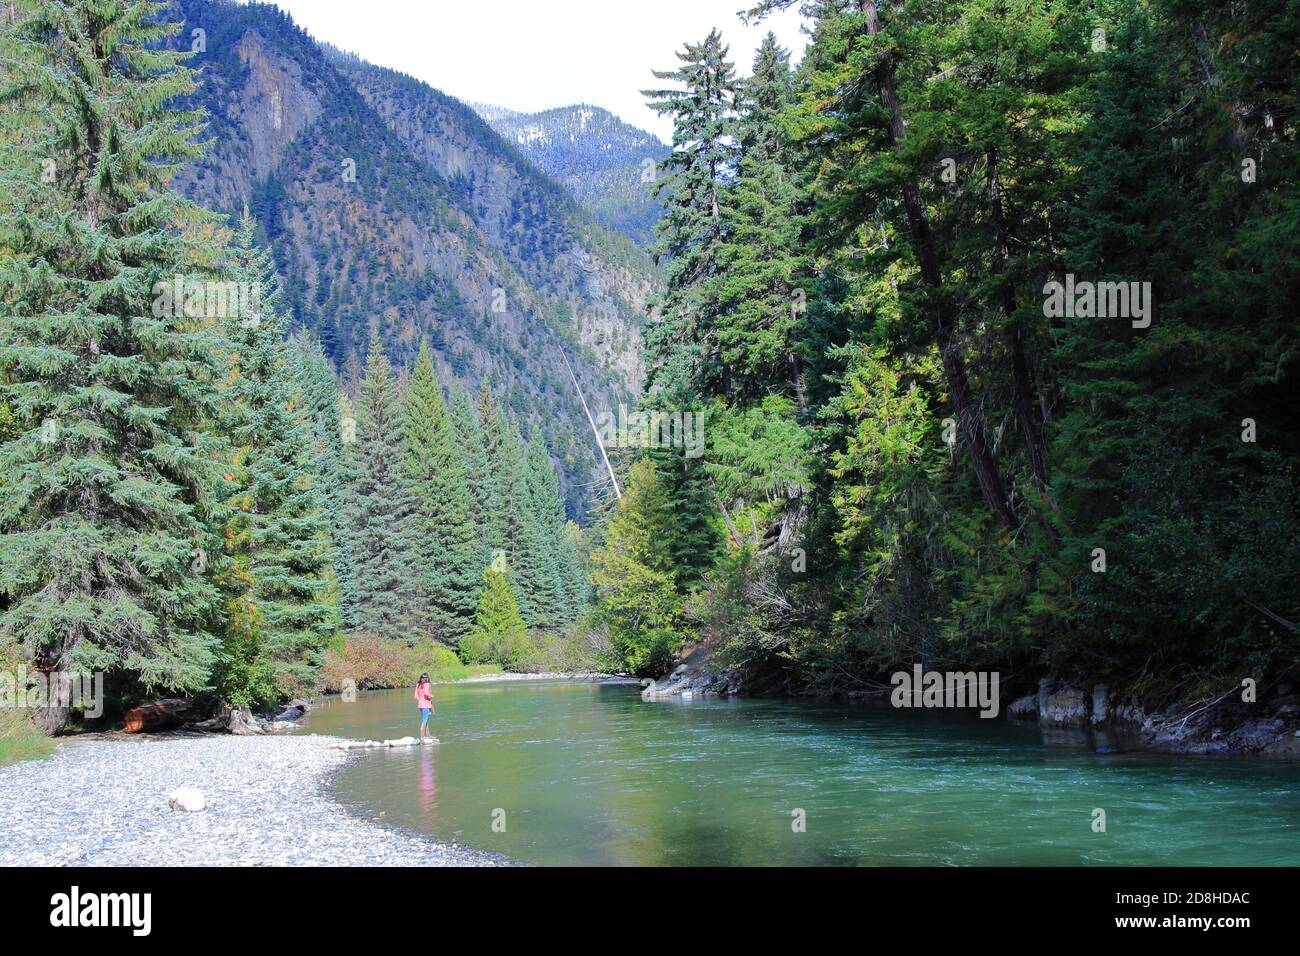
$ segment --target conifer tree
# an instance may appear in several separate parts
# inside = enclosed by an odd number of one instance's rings
[[[666,290],[656,307],[657,317],[646,325],[647,389],[665,388],[674,402],[722,386],[714,325],[718,304],[707,295],[708,281],[719,273],[718,253],[723,237],[723,195],[737,159],[734,138],[735,81],[733,64],[726,60],[728,49],[715,29],[698,44],[687,43],[676,55],[682,64],[675,70],[654,71],[655,77],[677,85],[643,92],[651,109],[674,120],[673,151],[659,166],[664,175],[656,181],[654,192],[665,202],[665,213],[657,229],[656,261],[665,262]]]
[[[397,387],[380,339],[373,333],[355,412],[355,442],[348,445],[347,536],[355,566],[355,629],[364,633],[396,638],[415,643],[422,625],[416,541],[419,500],[411,491],[403,467],[404,454],[403,415]]]
[[[719,270],[710,295],[718,301],[718,356],[726,372],[730,394],[741,401],[754,402],[777,390],[802,399],[802,357],[800,327],[806,311],[806,296],[800,285],[810,266],[800,238],[802,197],[793,150],[780,127],[780,116],[795,100],[788,53],[779,47],[770,32],[757,52],[752,76],[743,82],[739,98],[743,108],[736,125],[741,154],[734,183],[728,188],[722,215],[725,234],[718,251]]]
[[[405,473],[420,504],[416,522],[422,598],[433,637],[455,646],[473,623],[479,581],[482,573],[481,552],[471,514],[472,502],[458,435],[442,392],[427,343],[423,343],[409,384],[405,409]]]
[[[487,498],[488,468],[483,436],[472,399],[466,390],[458,384],[452,387],[449,412],[455,432],[470,495],[469,521],[474,533],[473,566],[480,570],[486,567],[491,558],[490,541],[490,513]],[[483,585],[482,575],[477,573],[471,595],[476,607]]]
[[[228,421],[226,426],[235,450],[237,480],[232,498],[233,516],[226,536],[239,572],[231,577],[243,584],[234,598],[241,608],[231,615],[237,634],[223,649],[215,683],[228,701],[241,704],[261,703],[276,692],[287,697],[312,691],[321,654],[338,626],[338,596],[334,581],[331,533],[316,488],[310,456],[312,433],[295,376],[296,367],[284,337],[286,329],[269,255],[256,246],[255,224],[245,210],[232,252],[228,274],[248,300],[238,314],[225,319],[231,352],[233,383],[227,394]],[[270,694],[259,677],[263,669],[272,682]],[[242,623],[245,613],[253,618],[248,628]]]
[[[549,626],[552,609],[550,599],[553,576],[549,569],[544,541],[529,488],[523,443],[514,419],[503,413],[486,388],[482,392],[479,417],[483,433],[487,467],[486,498],[491,508],[491,561],[506,568],[516,592],[519,608],[530,627]]]
[[[10,604],[0,617],[0,641],[20,649],[40,670],[118,671],[147,687],[186,693],[207,685],[219,628],[219,597],[204,556],[216,556],[220,439],[206,431],[217,414],[214,369],[220,339],[202,308],[161,300],[156,291],[186,277],[203,278],[216,253],[199,228],[211,218],[166,189],[177,165],[200,156],[201,116],[167,106],[196,88],[186,55],[159,46],[181,26],[158,20],[166,5],[142,1],[101,4],[27,0],[0,35],[5,129],[0,142],[0,278],[0,362],[7,374],[0,391],[26,429],[21,437],[0,447],[0,470],[9,478],[0,489],[0,588]],[[51,705],[41,718],[54,731],[68,719],[66,707]]]
[[[342,398],[333,367],[316,335],[309,330],[301,330],[292,340],[298,382],[311,428],[310,459],[315,476],[316,491],[330,525],[334,549],[334,568],[342,605],[355,607],[352,560],[345,533],[344,454]]]
[[[515,598],[515,592],[508,575],[489,566],[484,573],[485,583],[475,617],[473,630],[462,643],[462,653],[467,661],[475,663],[498,663],[511,670],[521,670],[531,648],[526,625]]]
[[[614,650],[621,665],[636,674],[662,674],[688,632],[675,576],[676,560],[666,545],[665,530],[674,520],[672,502],[649,457],[637,460],[628,475],[625,493],[614,510],[604,546],[592,554],[592,580],[597,592],[601,617],[610,631]]]
[[[549,613],[545,616],[550,626],[557,629],[569,625],[576,619],[582,599],[579,581],[582,573],[576,548],[567,528],[567,520],[560,492],[559,477],[539,435],[530,443],[527,453],[527,479],[533,511],[538,524],[543,549],[542,580],[548,595]]]

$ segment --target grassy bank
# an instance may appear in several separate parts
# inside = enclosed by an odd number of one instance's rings
[[[26,760],[40,759],[52,753],[54,748],[50,738],[34,726],[25,712],[17,709],[0,709],[0,767]]]

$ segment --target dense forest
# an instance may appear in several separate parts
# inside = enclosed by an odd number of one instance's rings
[[[309,312],[332,301],[277,280],[277,246],[264,207],[227,220],[172,187],[211,145],[196,72],[166,3],[21,0],[0,38],[0,664],[106,672],[116,701],[175,692],[249,708],[335,685],[358,660],[404,647],[517,670],[589,666],[657,676],[696,645],[753,691],[844,691],[876,686],[899,665],[997,669],[1011,688],[1048,672],[1102,679],[1157,699],[1187,699],[1244,676],[1277,683],[1296,669],[1300,608],[1300,423],[1293,384],[1298,354],[1297,7],[1285,2],[1014,0],[808,0],[809,47],[797,68],[769,34],[746,78],[738,78],[721,32],[687,44],[647,97],[676,129],[651,189],[663,208],[653,254],[664,288],[646,316],[642,412],[703,416],[704,454],[674,442],[613,442],[613,481],[580,528],[570,521],[547,432],[499,398],[530,383],[484,381],[475,395],[439,371],[438,344],[422,332],[395,355],[376,325],[346,369]],[[331,54],[380,112],[424,93],[408,81]],[[51,705],[42,722],[59,730],[72,715]],[[747,14],[755,19],[794,0],[769,0]],[[543,254],[518,252],[543,277]],[[388,668],[406,681],[415,657]]]
[[[0,642],[7,667],[106,672],[115,698],[126,700],[157,692],[205,694],[237,708],[316,691],[327,656],[345,653],[348,633],[410,645],[438,643],[475,662],[522,667],[542,642],[568,632],[587,600],[586,573],[550,452],[539,437],[525,444],[517,423],[484,383],[476,399],[439,381],[427,343],[400,382],[376,332],[352,402],[311,329],[292,331],[270,256],[247,209],[235,228],[167,188],[179,165],[201,154],[203,114],[168,105],[194,91],[195,73],[165,41],[180,28],[151,3],[73,3],[33,0],[1,34],[4,62],[0,236],[0,421]],[[41,717],[51,731],[66,724],[69,708],[52,703]]]
[[[1300,659],[1300,427],[1295,386],[1300,343],[1300,195],[1297,160],[1300,7],[1283,0],[963,0],[807,0],[810,43],[797,70],[769,35],[746,78],[739,80],[719,32],[685,45],[649,102],[675,122],[674,148],[657,183],[667,206],[655,251],[668,283],[647,336],[647,407],[704,411],[708,452],[696,460],[662,447],[638,460],[594,571],[604,619],[628,662],[648,672],[668,666],[685,638],[707,641],[716,661],[742,671],[753,688],[858,689],[880,684],[899,665],[996,669],[1024,687],[1046,673],[1102,680],[1157,700],[1187,699],[1243,678],[1280,681]],[[766,0],[747,14],[756,20],[793,0]]]

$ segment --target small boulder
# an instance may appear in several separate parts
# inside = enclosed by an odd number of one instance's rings
[[[1091,723],[1095,726],[1105,724],[1110,720],[1110,695],[1108,687],[1104,684],[1098,684],[1093,687],[1091,695],[1092,703]]]
[[[1038,715],[1038,698],[1036,694],[1031,694],[1017,699],[1010,704],[1007,710],[1009,717],[1015,719],[1036,719]]]
[[[189,812],[196,812],[203,811],[206,807],[206,800],[202,791],[193,787],[183,786],[172,792],[169,796],[169,805],[174,810]]]

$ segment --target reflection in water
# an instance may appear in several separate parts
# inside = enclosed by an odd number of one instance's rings
[[[426,816],[431,814],[437,809],[437,789],[435,773],[433,747],[429,746],[420,746],[420,752],[419,785],[421,810]]]
[[[341,800],[393,823],[537,864],[821,865],[1300,865],[1300,765],[1249,759],[1211,760],[1096,750],[1116,743],[1080,735],[1044,737],[1036,726],[841,703],[786,700],[705,700],[643,703],[635,686],[506,682],[440,687],[438,697],[440,745],[357,754],[340,773],[335,792]],[[364,693],[353,704],[330,698],[312,709],[303,731],[373,739],[402,736],[410,720],[408,691]],[[1106,809],[1107,832],[1092,832],[1092,809]],[[492,830],[493,811],[506,811],[506,832]],[[792,828],[794,809],[804,810],[805,828]]]

